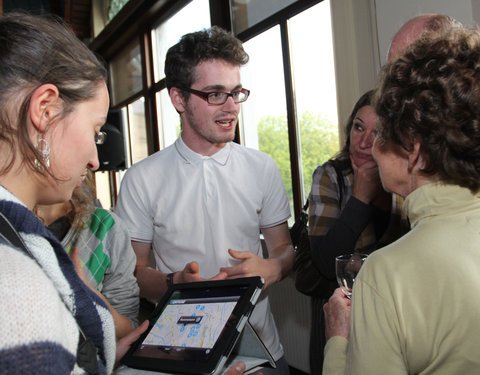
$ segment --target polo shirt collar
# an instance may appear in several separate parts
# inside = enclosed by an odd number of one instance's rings
[[[188,147],[184,142],[180,134],[175,143],[176,150],[187,164],[191,164],[199,162],[207,159],[211,159],[222,165],[226,164],[230,155],[232,148],[231,142],[226,143],[225,147],[220,150],[214,154],[210,156],[204,156],[195,152]]]

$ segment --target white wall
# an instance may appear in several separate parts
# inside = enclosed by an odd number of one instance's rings
[[[377,42],[375,38],[376,32],[374,10],[372,6],[373,0],[331,0],[332,28],[334,46],[335,68],[337,91],[338,118],[340,126],[345,123],[357,99],[365,92],[372,88],[375,83],[380,61],[378,54]]]
[[[476,0],[379,0],[375,0],[377,32],[381,61],[383,65],[386,61],[386,56],[389,44],[392,38],[396,32],[406,21],[415,16],[424,13],[442,13],[453,17],[467,26],[472,26],[478,23],[474,19],[473,7],[477,5],[480,1]]]

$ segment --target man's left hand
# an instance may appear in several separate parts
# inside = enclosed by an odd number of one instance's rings
[[[229,249],[228,252],[233,258],[241,261],[239,264],[231,267],[224,267],[220,268],[220,272],[226,273],[228,279],[238,278],[242,277],[261,276],[265,281],[265,288],[274,283],[280,280],[281,270],[281,265],[279,261],[275,259],[264,259],[249,251],[240,251]]]

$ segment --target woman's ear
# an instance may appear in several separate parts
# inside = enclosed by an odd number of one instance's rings
[[[415,140],[413,143],[413,150],[409,153],[408,160],[408,166],[409,170],[416,171],[422,170],[424,167],[424,161],[421,152],[421,144],[420,142]]]
[[[175,108],[178,113],[183,113],[185,110],[185,100],[181,91],[181,90],[175,87],[172,87],[169,94],[171,99],[171,101]]]
[[[33,125],[39,132],[43,133],[50,120],[58,114],[60,110],[59,101],[60,101],[58,88],[52,84],[45,84],[38,87],[33,93],[30,102],[29,112],[31,121]]]

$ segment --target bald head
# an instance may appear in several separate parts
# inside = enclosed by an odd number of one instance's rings
[[[454,27],[458,27],[462,24],[450,16],[439,14],[424,14],[413,18],[406,22],[394,36],[390,45],[387,58],[389,63],[396,60],[408,46],[417,40],[423,33],[428,32],[441,33],[449,30]]]

